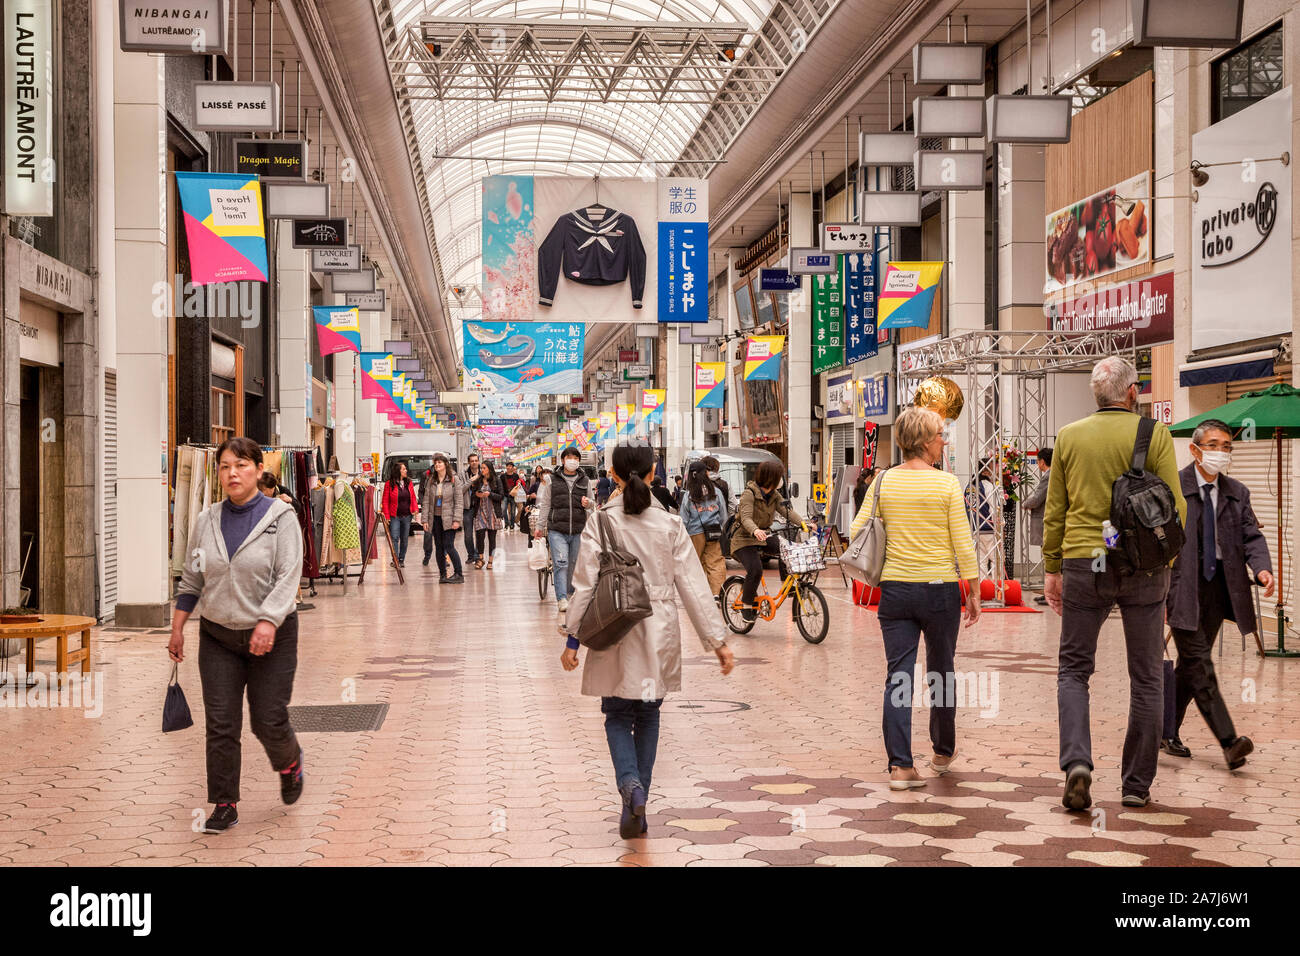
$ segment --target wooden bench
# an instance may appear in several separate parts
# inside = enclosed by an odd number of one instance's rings
[[[72,665],[80,663],[83,676],[89,674],[91,669],[91,631],[96,621],[90,617],[71,615],[45,614],[40,622],[21,624],[0,624],[0,640],[12,638],[26,640],[25,670],[29,681],[35,665],[35,641],[47,638],[56,638],[56,670],[59,675],[67,674]],[[69,651],[68,646],[68,637],[79,632],[81,636],[81,647]]]

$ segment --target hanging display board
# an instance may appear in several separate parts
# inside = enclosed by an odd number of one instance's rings
[[[5,176],[4,212],[16,216],[49,216],[53,214],[53,185],[56,178],[53,149],[53,21],[50,0],[7,0],[3,3],[4,67],[4,127],[2,137]]]
[[[843,288],[839,271],[826,275],[814,275],[811,280],[813,285],[812,358],[812,370],[815,375],[844,365],[843,329]],[[838,263],[839,257],[833,257]]]
[[[313,271],[328,272],[359,271],[361,267],[361,251],[359,245],[354,244],[341,248],[317,248],[312,250],[311,259],[311,267]]]
[[[258,175],[262,179],[287,179],[304,180],[306,173],[306,141],[236,139],[235,144],[235,171],[242,174]]]
[[[134,52],[211,55],[228,53],[228,25],[230,18],[229,0],[170,0],[164,3],[143,3],[119,0],[119,46],[123,52]]]
[[[866,253],[851,253],[843,256],[844,291],[845,299],[845,337],[844,341],[845,363],[850,365],[877,354],[879,347],[876,325],[876,280],[873,255]]]
[[[465,388],[486,391],[518,392],[526,390],[531,393],[553,395],[581,394],[585,328],[581,323],[515,323],[465,322],[463,332],[463,357]]]
[[[708,183],[705,179],[667,178],[657,182],[658,256],[658,318],[660,322],[701,323],[708,320],[707,267],[709,262]]]
[[[242,131],[277,132],[280,128],[280,90],[275,82],[255,82],[201,81],[194,84],[195,107],[193,129],[203,131]]]

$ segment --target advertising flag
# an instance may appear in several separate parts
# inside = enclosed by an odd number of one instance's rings
[[[836,256],[837,269],[834,273],[813,275],[811,279],[813,286],[812,359],[812,372],[817,374],[838,368],[844,363],[843,330],[843,290],[841,281],[842,267],[842,257]]]
[[[931,314],[943,268],[943,262],[889,262],[879,294],[879,329],[914,327],[924,328],[929,326]]]
[[[634,428],[635,406],[631,404],[616,404],[617,428],[617,435],[619,438],[628,437],[632,435]]]
[[[666,389],[643,389],[641,403],[641,424],[646,427],[661,425],[663,421],[663,414],[666,401]]]
[[[722,408],[725,404],[725,362],[701,362],[694,364],[694,408]]]
[[[268,264],[261,191],[258,176],[199,172],[176,172],[175,176],[186,230],[193,282],[198,285],[236,281],[267,281]]]
[[[876,280],[873,254],[867,253],[851,253],[843,256],[844,263],[845,319],[845,364],[850,365],[877,354],[879,347],[876,325]]]
[[[359,325],[359,311],[356,307],[327,306],[313,308],[313,314],[322,356],[345,351],[361,352],[361,339]]]
[[[779,381],[780,376],[781,358],[785,343],[785,336],[756,336],[747,338],[743,376],[743,381]]]

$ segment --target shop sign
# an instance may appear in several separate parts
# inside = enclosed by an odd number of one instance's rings
[[[801,287],[801,278],[791,275],[786,269],[770,268],[760,269],[760,292],[789,292],[798,291]]]
[[[890,381],[886,375],[879,378],[864,379],[858,382],[861,407],[861,413],[863,417],[878,417],[887,415],[889,411],[888,385]]]
[[[1144,347],[1173,342],[1173,305],[1174,273],[1170,271],[1155,276],[1101,289],[1060,303],[1049,303],[1047,307],[1055,330],[1062,331],[1110,331],[1135,330],[1135,346]]]
[[[228,53],[229,0],[170,0],[164,3],[143,3],[119,0],[119,47],[124,52],[223,54]]]
[[[347,249],[347,219],[340,218],[292,219],[292,248],[297,249],[330,248]]]
[[[336,272],[331,274],[331,288],[334,293],[361,292],[370,293],[376,291],[374,268],[367,267],[354,272]]]
[[[850,223],[822,223],[821,251],[830,253],[871,252],[874,247],[874,227]]]
[[[841,275],[837,272],[828,275],[815,275],[812,279],[814,294],[812,324],[812,372],[817,374],[841,367],[844,363],[843,328],[844,314]]]
[[[369,312],[383,312],[386,308],[386,290],[379,289],[372,292],[348,292],[344,294],[344,304],[349,307],[355,307],[358,311]]]
[[[793,248],[790,253],[790,262],[789,273],[793,275],[816,274],[830,274],[837,271],[836,256],[831,253],[827,253],[815,248]]]
[[[634,364],[629,366],[624,370],[623,381],[637,381],[647,379],[652,375],[649,364]]]
[[[1192,206],[1191,345],[1193,351],[1289,333],[1292,328],[1292,167],[1274,159],[1291,151],[1292,91],[1290,86],[1192,136],[1192,158],[1208,167],[1209,182],[1197,188]],[[1261,157],[1258,161],[1241,157]]]
[[[61,365],[60,349],[59,316],[55,310],[25,302],[20,310],[19,331],[19,356],[22,360],[53,367]]]
[[[660,179],[657,184],[658,256],[658,322],[689,323],[705,322],[708,317],[707,270],[709,259],[709,227],[708,183],[705,179],[675,178]]]
[[[854,414],[854,383],[851,374],[845,374],[828,380],[826,411],[826,418],[828,422],[833,423],[847,419],[852,419]]]
[[[1168,425],[1173,425],[1173,416],[1172,401],[1167,400],[1165,401],[1156,401],[1152,403],[1152,416],[1155,421]]]
[[[326,272],[359,271],[361,267],[361,253],[359,245],[354,244],[341,248],[313,248],[311,254],[311,267],[313,271]]]
[[[609,382],[614,380],[616,374],[612,371],[602,370],[595,373],[596,381],[599,382]]]
[[[876,284],[874,257],[869,253],[852,253],[844,255],[845,336],[845,364],[850,365],[877,354],[879,347],[876,325]]]
[[[257,175],[262,179],[305,179],[306,165],[306,141],[240,139],[235,141],[235,152],[236,173]]]
[[[1148,170],[1129,179],[1055,211],[1046,217],[1046,268],[1044,293],[1049,294],[1082,281],[1093,279],[1149,262],[1151,258],[1151,177]]]
[[[594,404],[590,402],[580,402],[572,404],[572,410],[588,413],[592,412],[594,409]]]
[[[4,0],[4,128],[2,137],[5,169],[4,212],[14,216],[49,216],[53,214],[53,184],[55,177],[52,134],[53,72],[51,0]]]
[[[266,218],[272,219],[327,218],[329,214],[330,200],[329,183],[302,182],[295,180],[273,180],[264,186],[266,198]]]
[[[194,84],[195,102],[194,129],[205,131],[258,131],[275,132],[280,130],[280,90],[275,82],[220,82],[204,81]]]
[[[621,363],[631,363],[639,361],[640,356],[638,350],[620,350],[618,353],[618,361]]]

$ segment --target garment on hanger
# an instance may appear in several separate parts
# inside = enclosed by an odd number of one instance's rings
[[[338,550],[344,553],[340,560],[345,564],[349,561],[346,552],[353,550],[359,551],[361,547],[354,492],[350,486],[340,481],[337,485],[337,495],[333,513],[333,543]]]
[[[326,471],[322,453],[320,446],[316,446],[315,451],[315,466],[317,475],[324,475]]]
[[[191,475],[193,464],[192,449],[187,446],[182,446],[177,450],[176,481],[172,503],[172,515],[173,547],[171,559],[171,569],[174,574],[180,574],[184,566],[184,557],[187,551],[189,524],[189,502]]]
[[[646,255],[635,221],[628,215],[611,208],[593,207],[568,213],[558,219],[539,248],[537,263],[540,305],[553,306],[560,275],[580,284],[602,286],[630,280],[633,309],[641,309],[646,277]]]
[[[328,507],[327,499],[328,489],[325,485],[319,485],[309,491],[312,520],[312,531],[315,543],[315,549],[319,566],[324,567],[330,563],[326,554],[325,533],[325,518]]]
[[[304,548],[303,576],[312,579],[319,577],[318,551],[315,542],[311,496],[308,490],[308,473],[304,459],[308,457],[305,452],[293,452],[294,482],[293,486],[295,494],[302,506],[299,510],[300,525],[302,529]]]

